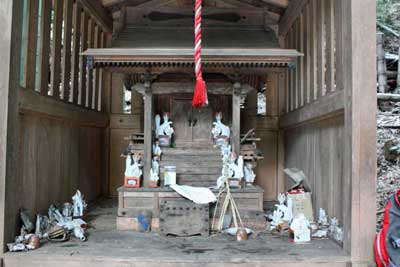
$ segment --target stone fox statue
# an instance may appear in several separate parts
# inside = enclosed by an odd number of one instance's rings
[[[156,137],[160,136],[161,135],[166,135],[170,137],[171,137],[174,132],[174,130],[171,125],[172,123],[173,122],[169,120],[169,116],[167,112],[166,111],[163,115],[163,122],[161,125],[161,118],[159,114],[158,113],[155,117],[155,123],[156,127],[155,132]]]
[[[230,131],[229,127],[223,124],[222,121],[222,114],[221,112],[217,112],[215,118],[216,121],[214,122],[213,123],[212,133],[214,138],[218,137],[219,136],[223,136],[230,137]]]

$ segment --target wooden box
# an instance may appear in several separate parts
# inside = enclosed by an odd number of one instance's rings
[[[160,233],[165,235],[186,236],[200,235],[205,236],[209,236],[209,205],[202,205],[196,204],[189,200],[183,199],[177,200],[162,200],[160,207],[160,219],[159,217],[160,225]]]

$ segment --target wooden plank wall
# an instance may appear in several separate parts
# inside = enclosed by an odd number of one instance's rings
[[[104,37],[107,31],[97,24],[97,20],[83,7],[80,1],[57,1],[43,0],[39,7],[39,0],[27,1],[28,15],[26,22],[26,34],[23,34],[24,42],[25,59],[23,63],[21,87],[30,90],[34,90],[43,95],[94,110],[101,110],[100,81],[102,77],[102,72],[91,68],[84,57],[79,55],[87,48],[105,47]],[[54,20],[50,19],[54,13]]]
[[[20,228],[18,214],[21,207],[29,208],[32,217],[38,212],[43,212],[53,203],[58,204],[71,200],[72,193],[78,188],[82,190],[89,202],[100,196],[105,174],[102,170],[107,163],[104,155],[108,117],[102,109],[106,102],[102,96],[100,85],[103,79],[101,71],[87,82],[93,87],[93,94],[89,95],[91,105],[82,105],[81,97],[86,91],[82,84],[88,76],[84,73],[94,73],[79,55],[83,48],[88,45],[85,31],[87,20],[81,18],[91,18],[91,14],[86,11],[78,1],[62,1],[40,0],[18,1],[8,1],[4,8],[9,8],[13,2],[13,22],[7,21],[6,25],[13,25],[12,53],[8,49],[2,57],[11,62],[4,62],[4,71],[14,83],[6,86],[14,93],[1,97],[7,99],[10,114],[6,128],[7,140],[7,173],[5,185],[5,195],[0,191],[2,199],[1,204],[7,207],[0,217],[0,226],[6,233],[0,231],[1,244],[11,241]],[[97,27],[93,39],[106,38],[106,30],[97,25],[97,19],[93,24]],[[27,3],[27,18],[22,20],[23,2]],[[97,45],[108,43],[99,41]]]
[[[101,195],[102,171],[101,173],[103,147],[102,140],[103,128],[83,126],[72,124],[68,121],[56,120],[47,117],[34,114],[20,114],[20,156],[19,165],[21,184],[20,192],[21,200],[19,205],[28,209],[31,215],[46,211],[51,203],[62,203],[66,201],[71,201],[71,197],[78,188],[84,194],[87,201],[92,201]]]
[[[316,215],[319,208],[323,208],[328,212],[329,216],[335,216],[343,223],[343,191],[342,187],[343,183],[343,146],[338,144],[343,144],[344,138],[343,134],[344,126],[344,117],[340,115],[335,117],[308,125],[290,130],[285,132],[285,168],[298,168],[304,171],[308,178],[311,185],[314,213]],[[286,181],[287,188],[293,184],[288,181]]]
[[[286,71],[282,91],[280,105],[280,119],[279,123],[283,138],[279,141],[284,154],[280,161],[281,166],[279,169],[296,167],[304,171],[310,182],[312,190],[314,212],[316,215],[320,207],[327,211],[329,216],[336,216],[342,224],[347,212],[347,207],[343,200],[347,193],[344,180],[344,164],[343,159],[345,151],[344,142],[345,138],[344,115],[344,90],[342,81],[343,73],[342,62],[344,53],[341,42],[342,38],[342,26],[341,21],[343,17],[340,1],[332,0],[311,0],[307,1],[293,1],[298,3],[297,9],[290,9],[292,25],[281,25],[281,37],[286,48],[292,48],[304,53],[304,56],[298,59],[296,68]],[[282,178],[287,189],[291,186],[290,181],[283,174]]]
[[[341,17],[340,11],[337,7],[337,1],[331,0],[310,0],[304,4],[293,24],[284,36],[285,47],[295,49],[305,54],[298,59],[296,67],[287,71],[284,99],[283,104],[285,108],[282,108],[281,115],[300,109],[305,106],[311,104],[332,93],[343,88],[340,84],[342,75],[341,64],[341,56],[343,52],[337,41],[340,37],[340,24],[338,21]]]

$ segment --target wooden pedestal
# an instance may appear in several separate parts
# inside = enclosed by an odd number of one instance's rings
[[[117,230],[130,230],[135,231],[137,228],[137,223],[136,218],[141,212],[148,211],[152,213],[152,231],[159,231],[160,206],[163,201],[167,200],[171,201],[176,200],[181,201],[185,199],[170,188],[124,188],[122,187],[118,189],[119,197],[118,209],[117,226]],[[236,189],[231,190],[245,225],[251,226],[253,230],[263,230],[266,226],[266,222],[263,216],[263,190],[259,187],[255,186],[250,188]],[[209,220],[211,225],[212,218],[214,213],[215,204],[210,204]],[[220,206],[225,196],[222,194],[217,212],[218,215],[220,212]],[[218,190],[214,190],[214,194],[218,195]]]

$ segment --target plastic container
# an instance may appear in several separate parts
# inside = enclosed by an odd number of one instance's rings
[[[164,186],[168,186],[176,184],[176,166],[165,166],[164,169]]]

